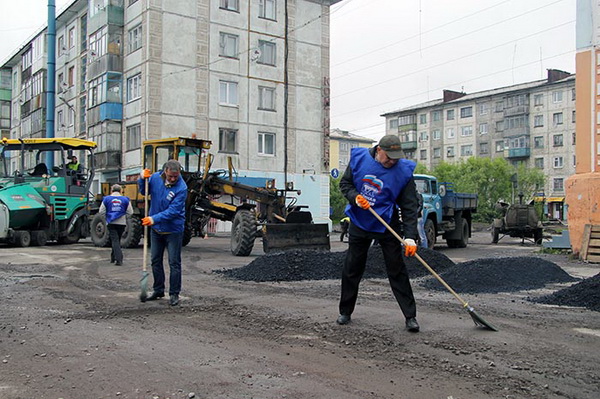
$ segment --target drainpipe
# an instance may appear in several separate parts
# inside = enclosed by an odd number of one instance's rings
[[[283,123],[284,133],[284,189],[287,189],[288,183],[288,89],[288,50],[289,50],[288,43],[289,20],[288,19],[288,1],[285,0],[285,19],[284,54],[284,119]]]
[[[47,41],[47,75],[46,108],[46,138],[55,138],[54,132],[55,96],[55,85],[56,59],[55,55],[56,51],[56,20],[55,15],[56,13],[55,0],[48,0],[48,18]],[[51,170],[54,165],[54,154],[52,151],[48,151],[46,157],[46,162]]]

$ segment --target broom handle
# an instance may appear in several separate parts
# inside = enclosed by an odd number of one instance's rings
[[[143,255],[143,264],[142,271],[145,273],[147,269],[147,263],[148,241],[148,226],[144,226],[144,232]],[[144,177],[145,183],[145,188],[144,205],[145,217],[148,217],[148,211],[149,179]]]
[[[465,308],[468,307],[468,303],[461,298],[432,268],[428,265],[426,261],[421,258],[418,254],[413,255],[419,260],[422,264],[442,285],[454,296],[460,301]],[[406,241],[399,236],[396,231],[393,230],[385,220],[370,207],[368,209],[402,244],[406,246],[407,245]]]

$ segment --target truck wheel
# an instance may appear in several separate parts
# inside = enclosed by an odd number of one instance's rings
[[[34,246],[42,246],[46,245],[48,239],[47,236],[46,232],[43,230],[36,230],[31,232],[31,245]]]
[[[106,226],[105,217],[97,213],[93,218],[91,223],[90,230],[90,234],[93,244],[97,247],[105,247],[109,246],[109,236],[108,231]]]
[[[535,244],[540,245],[542,244],[543,236],[543,229],[541,228],[534,230],[534,238]]]
[[[425,233],[427,240],[427,245],[428,249],[433,249],[435,245],[436,241],[436,233],[435,226],[432,220],[428,219],[427,219],[424,226]]]
[[[251,211],[243,209],[236,212],[233,222],[231,234],[231,243],[230,245],[232,254],[236,256],[248,256],[252,250],[256,236],[256,220],[255,216]]]
[[[461,232],[461,237],[460,239],[456,241],[456,247],[460,248],[464,248],[467,247],[468,243],[469,235],[469,225],[467,220],[466,219],[462,219]]]
[[[141,224],[141,220],[136,216],[127,217],[127,224],[124,232],[121,238],[120,242],[121,248],[133,248],[137,247],[141,239],[143,233],[143,229]]]
[[[493,244],[497,244],[499,240],[500,228],[498,227],[492,227],[492,233],[491,231],[492,237],[492,242]]]
[[[75,225],[72,231],[68,235],[59,237],[57,241],[59,244],[68,245],[73,244],[78,242],[81,236],[80,229],[81,231],[81,220],[78,220],[75,224]]]
[[[21,247],[27,247],[30,245],[31,241],[31,236],[29,232],[30,231],[26,231],[23,230],[19,231],[15,231],[14,235],[12,239],[12,243],[16,246]]]
[[[182,246],[187,246],[191,240],[193,235],[193,229],[191,223],[185,223],[183,235]]]

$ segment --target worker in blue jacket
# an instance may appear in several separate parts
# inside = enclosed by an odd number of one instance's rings
[[[187,186],[181,175],[181,164],[175,160],[168,160],[162,171],[152,174],[149,169],[144,169],[138,183],[140,193],[145,195],[145,184],[144,179],[149,179],[149,192],[151,200],[148,216],[142,219],[142,226],[150,226],[151,261],[154,281],[153,286],[153,292],[146,300],[156,300],[165,296],[165,275],[163,263],[164,251],[167,250],[170,271],[169,280],[169,287],[170,305],[175,306],[179,304],[179,296],[181,289],[181,253],[185,222],[185,204],[187,196]]]
[[[357,300],[359,284],[365,270],[369,249],[373,240],[377,240],[382,250],[388,276],[393,293],[405,317],[405,328],[411,332],[418,332],[420,327],[416,319],[416,306],[407,270],[402,255],[415,256],[417,249],[416,240],[418,236],[417,225],[419,203],[413,175],[416,163],[405,159],[398,136],[394,135],[386,135],[372,149],[356,147],[351,150],[350,162],[340,181],[339,187],[349,202],[345,211],[351,220],[349,228],[349,246],[343,267],[341,293],[337,323],[341,325],[349,324]],[[406,245],[404,249],[397,238],[370,212],[370,207],[396,231],[400,230],[399,208],[401,212]]]
[[[122,188],[118,183],[111,186],[111,194],[103,199],[102,203],[99,210],[99,214],[105,215],[109,237],[111,244],[111,262],[118,266],[122,265],[123,259],[123,254],[120,242],[122,236],[126,228],[127,222],[127,217],[133,215],[133,209],[128,197],[122,195]]]

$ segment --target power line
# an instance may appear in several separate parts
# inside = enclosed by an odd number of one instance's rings
[[[491,47],[469,54],[447,61],[442,62],[423,69],[389,79],[355,89],[334,96],[331,98],[338,98],[350,94],[377,86],[410,76],[418,73],[454,62],[496,49],[505,45],[513,43],[516,40],[522,40],[539,34],[574,23],[576,21],[572,20],[559,25],[558,25],[524,36],[505,42],[495,46]]]
[[[553,3],[548,4],[511,17],[480,28],[462,34],[439,42],[433,44],[424,48],[407,53],[379,62],[375,64],[352,71],[338,76],[332,76],[332,80],[341,78],[379,66],[405,57],[420,52],[424,49],[429,49],[437,46],[487,29],[537,11],[544,8],[556,4],[565,0],[558,0]],[[415,35],[411,38],[417,37]]]

